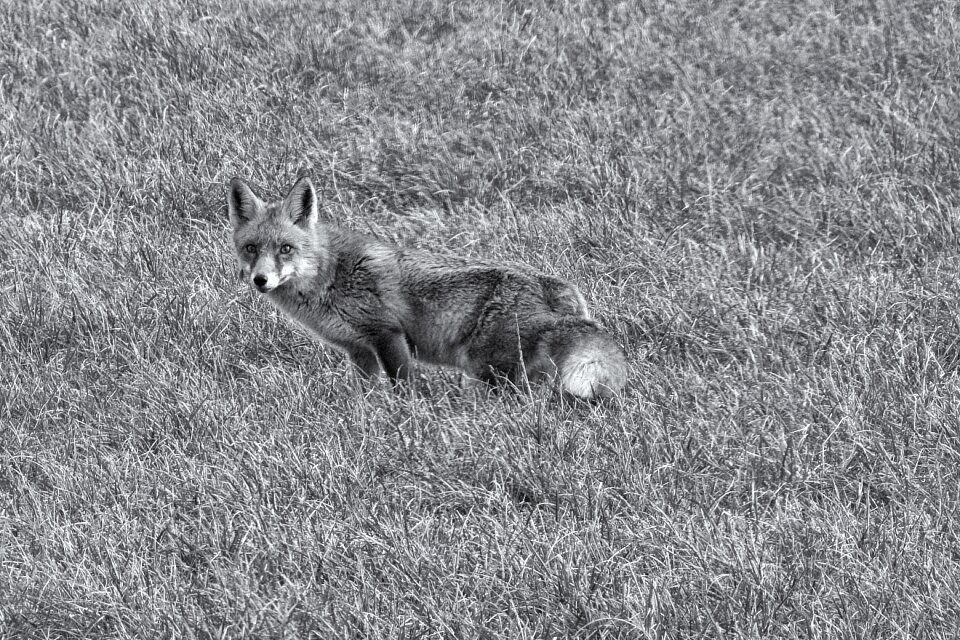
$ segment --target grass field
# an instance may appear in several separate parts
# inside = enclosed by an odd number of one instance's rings
[[[626,1],[376,2],[126,2],[2,0],[0,15],[0,636],[32,638],[593,638],[953,638],[960,618],[960,223],[960,13],[951,2]],[[289,324],[237,278],[225,210],[226,182],[237,174],[277,197],[303,173],[313,176],[326,218],[402,243],[484,258],[520,260],[577,282],[600,320],[631,353],[632,379],[623,398],[587,408],[558,403],[546,392],[489,396],[443,372],[427,372],[427,393],[416,397],[358,385],[346,361]]]

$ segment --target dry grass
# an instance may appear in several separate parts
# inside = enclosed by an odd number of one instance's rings
[[[112,3],[6,0],[0,7],[0,629],[6,637],[456,637],[479,638],[618,637],[947,638],[960,617],[960,425],[958,260],[960,17],[951,3],[713,2],[342,2]],[[238,281],[227,237],[224,184],[237,173],[276,195],[305,172],[320,186],[325,216],[384,237],[473,256],[519,259],[578,282],[599,318],[631,352],[633,377],[624,399],[589,408],[561,406],[545,395],[484,396],[437,372],[426,398],[357,390],[344,359],[311,343]]]

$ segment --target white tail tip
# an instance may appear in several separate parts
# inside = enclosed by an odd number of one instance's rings
[[[625,355],[619,347],[607,341],[594,339],[587,342],[571,353],[565,358],[560,369],[560,377],[563,390],[573,396],[583,399],[590,400],[609,397],[618,394],[626,384],[627,376],[627,365]]]

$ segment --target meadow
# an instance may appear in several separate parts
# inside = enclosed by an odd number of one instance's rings
[[[954,638],[960,618],[960,237],[960,13],[951,1],[716,0],[268,1],[1,0],[0,5],[0,638]],[[236,174],[275,198],[303,174],[314,178],[325,218],[403,244],[487,259],[522,261],[578,283],[599,321],[627,348],[633,373],[623,397],[590,406],[559,402],[549,389],[489,394],[445,371],[424,371],[421,394],[358,384],[346,360],[286,321],[238,278],[225,209],[226,183]]]

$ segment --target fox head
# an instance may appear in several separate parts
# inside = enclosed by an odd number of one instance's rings
[[[316,274],[325,252],[323,235],[317,220],[318,210],[316,193],[309,178],[301,178],[281,202],[264,203],[242,179],[236,177],[231,180],[228,197],[228,209],[233,231],[233,238],[242,273],[261,293],[267,293],[289,282],[300,279],[309,280]]]

